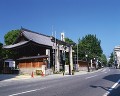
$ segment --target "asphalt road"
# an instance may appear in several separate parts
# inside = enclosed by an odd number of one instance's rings
[[[105,68],[102,70],[94,73],[84,74],[85,75],[70,76],[58,78],[44,79],[43,80],[37,79],[26,80],[18,81],[2,82],[2,84],[0,84],[0,96],[107,96],[109,93],[109,96],[120,96],[120,88],[119,84],[120,80],[120,69],[109,68]]]

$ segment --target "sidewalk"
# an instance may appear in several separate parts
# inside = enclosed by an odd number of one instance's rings
[[[13,75],[1,74],[0,77],[3,76],[4,78],[5,79],[1,80],[0,81],[8,81],[17,80],[21,80],[34,79],[41,79],[39,78],[44,79],[42,78],[47,79],[58,78],[72,76],[81,75],[91,73],[97,72],[103,69],[98,69],[100,70],[96,70],[91,72],[81,71],[77,72],[76,71],[74,75],[67,75],[59,74],[55,74],[44,76],[40,76],[32,75],[34,76],[28,75]],[[8,79],[8,77],[9,77],[9,78]]]

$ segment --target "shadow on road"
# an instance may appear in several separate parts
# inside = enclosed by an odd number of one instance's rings
[[[14,74],[0,74],[0,81],[11,79],[16,77],[17,75],[16,74],[12,75]]]
[[[120,79],[120,74],[111,74],[113,75],[109,75],[103,78],[103,79],[111,81],[115,83]],[[112,91],[108,96],[119,96],[120,94],[120,86],[119,86],[113,90]],[[120,84],[120,83],[119,82],[119,84]]]
[[[120,78],[120,74],[110,74],[112,75],[105,76],[103,79],[116,83]],[[112,90],[111,94],[107,95],[110,96],[119,96],[120,94],[120,87],[119,85],[116,89],[115,87],[115,90]],[[112,86],[108,87],[101,86],[97,85],[99,86],[91,85],[90,86],[90,87],[95,88],[101,88],[105,90],[106,91],[111,91],[108,89],[112,89],[110,87]],[[119,84],[120,84],[120,83],[119,82]]]
[[[95,88],[101,88],[107,91],[111,88],[109,87],[98,86],[90,85],[90,87]]]
[[[120,94],[120,86],[119,86],[113,90],[112,91],[108,96],[119,96]],[[105,91],[109,91],[110,87],[97,86],[91,85],[90,85],[90,87],[95,88],[101,88],[105,90]]]
[[[120,78],[120,74],[110,74],[112,75],[105,76],[103,79],[114,82],[117,82]]]

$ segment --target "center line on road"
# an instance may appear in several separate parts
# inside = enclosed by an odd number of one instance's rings
[[[99,75],[94,75],[92,76],[84,78],[87,79],[95,77]]]
[[[9,95],[7,96],[16,96],[27,93],[34,92],[40,90],[42,90],[47,88],[49,87],[43,87],[43,88],[31,90],[22,92]]]
[[[110,89],[102,96],[108,96],[113,89],[120,83],[120,78]]]

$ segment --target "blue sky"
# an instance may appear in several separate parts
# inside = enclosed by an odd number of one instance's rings
[[[0,0],[0,42],[4,43],[4,36],[8,31],[21,28],[21,26],[28,29],[45,34],[50,35],[52,34],[52,26],[54,26],[53,29],[57,34],[57,38],[60,38],[60,33],[64,31],[65,32],[65,36],[68,37],[77,43],[77,39],[82,37],[88,34],[96,34],[97,38],[101,40],[101,44],[103,51],[106,55],[107,56],[109,56],[115,46],[120,44],[120,0]]]

